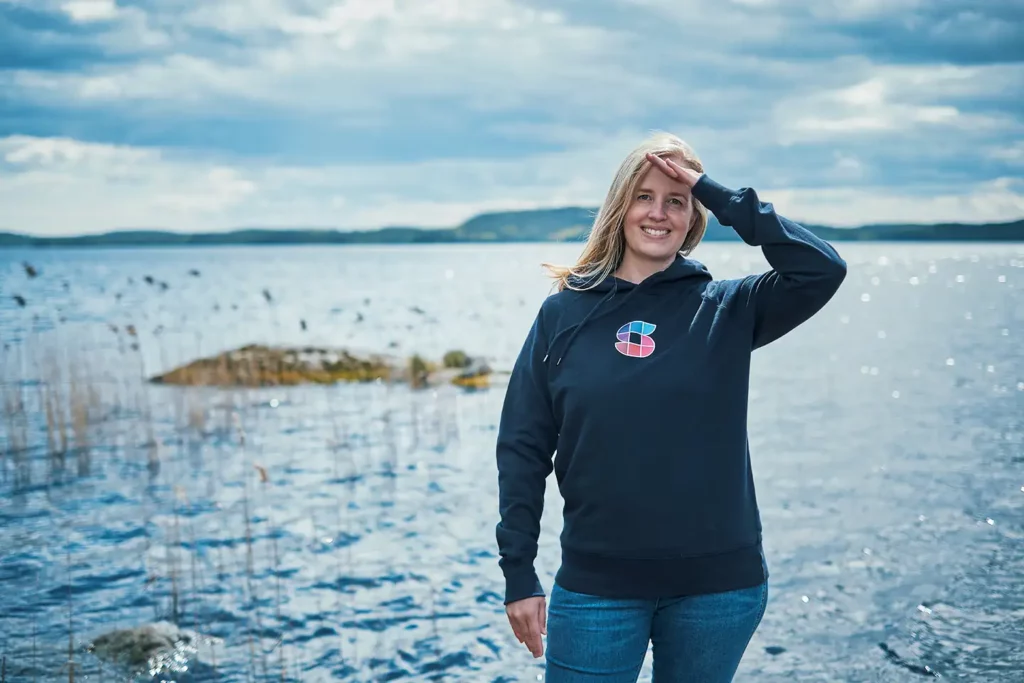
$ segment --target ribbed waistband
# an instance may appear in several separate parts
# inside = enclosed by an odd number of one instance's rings
[[[664,598],[723,592],[756,586],[767,580],[768,571],[761,544],[756,544],[723,553],[699,556],[658,559],[636,559],[601,556],[562,548],[562,565],[554,578],[559,585],[573,592],[606,597],[631,598]]]

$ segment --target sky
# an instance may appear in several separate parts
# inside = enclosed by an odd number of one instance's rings
[[[56,236],[144,228],[192,232],[251,227],[372,228],[395,225],[451,227],[480,212],[571,205],[597,207],[623,157],[653,129],[676,132],[696,149],[711,177],[731,187],[753,187],[782,214],[803,222],[847,226],[881,222],[998,221],[1024,218],[1024,3],[1014,0],[338,0],[0,0],[0,231]]]

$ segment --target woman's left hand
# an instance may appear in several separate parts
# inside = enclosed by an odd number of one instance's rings
[[[665,159],[649,152],[646,157],[650,163],[668,177],[684,183],[687,187],[692,188],[703,174],[690,168],[685,167],[670,159]]]

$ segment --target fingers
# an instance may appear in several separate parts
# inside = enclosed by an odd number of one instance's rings
[[[546,605],[543,601],[539,606],[540,631],[542,635],[547,635],[546,620],[547,612]]]
[[[674,162],[662,158],[652,153],[647,153],[646,158],[647,156],[648,161],[657,167],[666,175],[672,178],[678,179],[680,176],[679,167]]]
[[[546,634],[546,617],[543,615],[545,611],[542,605],[540,612],[532,610],[522,614],[509,612],[508,616],[514,634],[519,642],[524,644],[536,659],[543,655],[543,644],[541,636]]]
[[[539,631],[536,631],[527,639],[526,644],[534,658],[540,658],[543,654],[543,643]]]

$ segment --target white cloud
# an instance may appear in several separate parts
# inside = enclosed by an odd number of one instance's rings
[[[141,101],[184,108],[190,111],[216,111],[246,103],[328,115],[357,116],[392,110],[396,101],[444,101],[464,112],[527,108],[541,112],[574,108],[580,120],[610,120],[667,104],[676,98],[669,81],[635,71],[629,64],[623,37],[608,29],[567,24],[557,12],[535,10],[508,0],[355,0],[323,4],[314,12],[300,12],[291,4],[276,0],[204,2],[179,17],[137,16],[132,20],[149,28],[154,45],[164,36],[211,30],[227,33],[239,44],[229,59],[209,54],[208,46],[180,41],[173,52],[142,60],[101,64],[84,71],[12,71],[9,84],[21,100],[57,106],[119,105]]]
[[[69,138],[40,138],[29,136],[12,136],[0,139],[0,157],[17,172],[30,173],[48,173],[69,171],[78,172],[113,172],[119,174],[143,164],[149,164],[160,161],[160,153],[156,150],[82,142]]]
[[[239,171],[229,168],[215,167],[200,175],[185,187],[177,187],[171,192],[156,195],[153,200],[154,208],[169,209],[180,214],[199,214],[222,211],[238,204],[257,191],[257,184],[242,177]]]
[[[821,92],[798,93],[777,103],[774,112],[779,141],[788,144],[835,139],[864,134],[898,133],[930,126],[951,131],[1010,131],[1023,129],[1020,121],[1008,115],[972,113],[962,111],[953,103],[969,97],[1001,93],[1004,86],[1014,82],[1024,85],[1024,76],[1019,69],[1009,70],[1003,65],[966,67],[936,66],[873,66],[869,76],[849,86]]]
[[[232,166],[130,147],[90,144],[67,140],[21,136],[0,139],[0,158],[5,160],[9,170],[0,165],[0,204],[5,205],[4,229],[46,234],[70,234],[130,227],[150,227],[183,230],[220,230],[243,226],[315,226],[347,228],[374,228],[386,225],[453,226],[481,211],[595,203],[610,180],[611,166],[624,152],[622,141],[523,160],[441,160],[424,162],[314,167],[262,165],[245,162]]]
[[[14,172],[0,170],[0,202],[5,208],[5,228],[41,234],[72,234],[144,227],[184,230],[219,230],[247,226],[369,228],[391,225],[454,226],[479,212],[570,205],[596,206],[602,199],[619,160],[640,135],[636,132],[596,144],[588,143],[572,150],[515,160],[437,160],[411,164],[337,165],[322,167],[214,164],[151,150],[26,137],[0,139],[0,156]],[[891,221],[906,222],[1008,220],[1024,215],[1024,181],[1012,178],[962,185],[918,187],[846,187],[845,180],[861,172],[859,160],[837,155],[836,164],[824,186],[793,189],[758,188],[761,195],[791,217],[808,222],[847,225]]]
[[[62,5],[62,9],[76,22],[89,22],[114,19],[118,14],[118,8],[115,0],[71,0]]]
[[[985,151],[986,156],[991,159],[1008,162],[1020,165],[1024,165],[1024,140],[1017,140],[1007,144],[995,146],[989,146]]]
[[[772,202],[778,211],[796,220],[838,226],[855,226],[871,223],[996,222],[1018,220],[1024,213],[1024,179],[1004,176],[993,180],[946,187],[906,188],[878,187],[836,187],[777,189],[759,193],[762,198]]]

